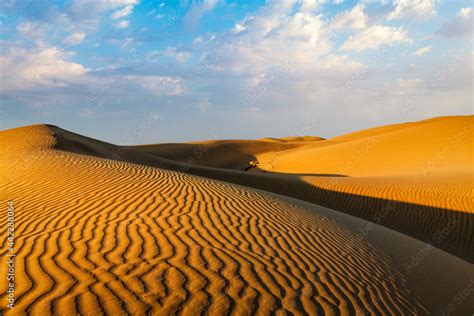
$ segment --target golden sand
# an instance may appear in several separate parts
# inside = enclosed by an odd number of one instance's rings
[[[8,314],[46,315],[52,313],[63,315],[130,314],[175,314],[194,315],[206,312],[212,315],[235,314],[369,314],[437,314],[453,308],[458,316],[472,312],[474,304],[468,299],[458,300],[456,295],[473,286],[468,276],[474,273],[473,265],[462,259],[393,230],[321,206],[247,187],[150,166],[178,168],[176,164],[139,148],[123,150],[116,146],[86,138],[50,126],[39,125],[0,132],[1,157],[0,190],[1,214],[6,216],[8,200],[15,202],[16,253],[15,278],[15,309],[6,310],[6,264],[0,267],[0,309]],[[405,180],[395,181],[380,179],[374,182],[369,178],[360,178],[359,182],[339,184],[338,180],[349,178],[310,177],[301,177],[312,189],[321,186],[334,191],[368,192],[372,195],[416,202],[418,193],[403,189]],[[187,166],[183,171],[207,173],[213,178],[226,176],[233,182],[244,181],[247,186],[269,185],[278,175]],[[433,200],[440,201],[439,191],[463,197],[451,207],[472,203],[465,190],[447,173],[453,170],[462,174],[462,168],[450,168],[445,161],[439,164],[440,176],[436,190],[422,191]],[[8,252],[5,241],[6,225],[0,225],[1,253],[2,264]],[[472,223],[464,222],[459,230],[472,232]],[[437,218],[425,218],[428,227]],[[307,145],[294,145],[301,151]],[[410,163],[403,171],[414,167]]]

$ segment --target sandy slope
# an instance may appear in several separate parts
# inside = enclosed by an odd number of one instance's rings
[[[390,228],[433,245],[471,262],[474,263],[474,215],[472,211],[474,207],[472,196],[473,174],[422,177],[380,177],[358,178],[321,177],[257,173],[246,173],[228,170],[193,167],[181,168],[167,165],[168,169],[184,170],[188,173],[238,184],[292,197],[334,209]]]
[[[474,186],[473,134],[474,116],[458,116],[454,117],[444,117],[417,122],[399,124],[369,129],[325,140],[301,143],[297,147],[279,151],[265,150],[251,157],[260,161],[259,168],[272,173],[251,174],[191,166],[183,168],[170,163],[162,167],[235,183],[289,196],[335,209],[380,224],[434,245],[474,263],[474,202],[471,191]],[[221,150],[220,155],[232,160],[233,152]],[[172,159],[175,152],[170,149],[165,157]],[[206,157],[206,147],[201,147],[200,155]],[[194,155],[190,152],[187,160],[191,162]],[[151,166],[158,164],[150,159]],[[214,151],[210,156],[217,156]]]
[[[175,161],[202,166],[240,170],[248,165],[248,162],[262,159],[266,155],[271,155],[292,149],[298,148],[313,142],[321,141],[320,137],[288,137],[279,139],[273,138],[269,138],[258,140],[232,140],[206,141],[186,143],[175,143],[135,146],[136,148],[163,158],[171,159]]]
[[[261,161],[261,168],[270,171],[286,173],[309,174],[335,174],[343,176],[360,176],[423,175],[441,172],[450,172],[472,170],[474,166],[473,135],[474,123],[474,116],[444,117],[417,122],[375,128],[337,137],[273,155]]]
[[[423,314],[430,312],[436,314],[449,308],[462,315],[472,311],[473,305],[468,299],[457,300],[457,295],[471,286],[468,276],[473,274],[473,266],[463,260],[411,238],[377,225],[370,225],[372,234],[365,236],[360,234],[370,223],[315,205],[248,188],[152,167],[56,150],[51,146],[63,146],[90,154],[91,149],[104,153],[109,144],[92,141],[80,142],[74,134],[64,133],[54,136],[54,129],[45,125],[0,132],[1,158],[1,204],[5,206],[7,200],[14,200],[16,209],[16,296],[15,313],[29,312],[34,315],[44,315],[54,311],[61,315],[81,313],[90,315],[104,312],[115,315],[124,312],[139,315],[149,312],[159,315],[177,312],[187,315],[195,315],[205,310],[216,315],[232,311],[238,314],[281,312],[316,314],[320,313]],[[6,277],[0,279],[0,309],[5,307]],[[6,247],[2,238],[1,259],[5,261]],[[0,234],[4,236],[6,227],[2,224]],[[1,265],[0,274],[5,275],[5,265]],[[5,219],[6,206],[0,212]]]

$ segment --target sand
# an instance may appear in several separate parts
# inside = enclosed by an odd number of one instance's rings
[[[274,154],[301,147],[307,144],[308,140],[298,139],[295,141],[288,141],[284,139],[263,139],[261,140],[234,140],[206,141],[187,143],[176,143],[136,146],[136,148],[160,157],[170,159],[177,162],[188,163],[199,166],[222,168],[234,170],[241,170],[248,165],[248,162],[253,161],[266,154]]]
[[[234,173],[235,168],[203,168],[196,163],[183,169],[170,162],[163,167],[178,170],[210,178],[222,180],[281,194],[327,207],[371,221],[419,239],[474,263],[474,202],[472,198],[474,183],[473,134],[474,116],[439,117],[438,118],[417,122],[399,124],[369,129],[329,139],[304,143],[297,142],[287,148],[273,151],[268,147],[263,151],[247,151],[249,161],[259,161],[259,166],[244,173]],[[213,157],[234,156],[230,151],[219,151],[223,146],[222,142],[218,148],[206,147],[201,148],[211,162]],[[178,161],[174,157],[171,149],[165,157]],[[163,161],[150,161],[151,165],[161,165]],[[154,146],[148,145],[147,150],[152,153]],[[188,157],[194,157],[191,151]]]
[[[414,123],[402,124],[375,128],[337,137],[273,155],[261,160],[261,169],[274,172],[302,174],[330,174],[355,177],[405,175],[427,175],[431,174],[472,171],[474,164],[473,138],[474,116],[456,116],[432,119]]]
[[[437,314],[468,315],[474,307],[469,297],[474,292],[473,265],[466,260],[396,231],[332,209],[250,187],[267,186],[288,179],[296,179],[295,185],[308,182],[309,193],[320,185],[335,192],[352,189],[356,194],[365,190],[373,195],[388,198],[401,195],[400,200],[417,201],[417,194],[429,194],[436,205],[442,204],[438,192],[404,193],[406,174],[393,183],[379,177],[380,183],[372,182],[371,177],[325,177],[246,172],[180,164],[140,148],[122,148],[45,125],[38,125],[0,132],[1,157],[0,196],[2,218],[6,218],[8,200],[15,202],[16,251],[15,280],[16,299],[14,311],[6,310],[6,278],[0,278],[0,308],[8,314],[68,314],[173,314],[196,315],[205,311],[211,315],[234,314],[383,314]],[[443,165],[436,179],[439,192],[449,192],[462,198],[460,202],[449,202],[453,209],[472,202],[455,179],[465,176],[462,168]],[[273,150],[252,147],[228,164],[235,169],[242,156],[268,154]],[[6,261],[5,225],[0,225],[2,239],[1,260]],[[460,231],[472,232],[472,224],[460,217],[463,222]],[[246,186],[211,179],[226,176],[231,182],[245,182]],[[304,150],[307,145],[293,144],[289,151]],[[163,168],[195,173],[208,173],[207,178]],[[6,264],[1,264],[0,275],[6,276]],[[425,218],[426,227],[438,219]],[[311,147],[324,140],[307,141]],[[340,179],[360,182],[338,184]],[[458,173],[453,179],[449,172]],[[286,154],[287,148],[278,151]]]

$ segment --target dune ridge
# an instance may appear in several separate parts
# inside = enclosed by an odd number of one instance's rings
[[[454,116],[427,120],[419,122],[400,124],[366,130],[337,137],[277,154],[269,159],[262,159],[260,168],[269,171],[284,173],[309,174],[335,174],[354,177],[410,175],[422,175],[460,171],[472,171],[474,164],[473,140],[474,116]]]
[[[436,248],[429,248],[428,255],[423,252],[427,244],[378,225],[323,207],[259,190],[122,160],[143,159],[144,163],[175,167],[168,161],[134,148],[123,150],[111,144],[96,141],[50,126],[40,125],[0,132],[0,143],[5,154],[1,156],[0,199],[3,206],[9,200],[14,200],[16,211],[16,305],[13,313],[5,309],[6,278],[0,278],[0,309],[7,314],[98,314],[175,314],[193,315],[206,311],[213,316],[225,313],[248,314],[287,313],[298,314],[439,314],[453,303],[453,295],[469,287],[470,281],[466,276],[474,272],[472,264]],[[472,311],[472,302],[464,300],[454,308],[460,314]],[[3,238],[0,256],[3,260],[7,251]],[[372,230],[368,236],[360,234],[369,224]],[[244,172],[220,170],[238,176]],[[254,177],[275,176],[262,174],[245,174]],[[5,226],[0,226],[0,235],[5,236]],[[5,266],[1,265],[0,274],[5,275]],[[427,257],[412,263],[421,254]],[[199,167],[201,171],[218,169]],[[0,213],[5,216],[6,207]]]
[[[424,175],[415,174],[410,175],[357,177],[342,177],[330,175],[306,175],[273,173],[243,172],[232,170],[199,166],[192,163],[193,157],[207,155],[207,147],[195,147],[199,150],[190,152],[190,156],[179,162],[157,156],[148,150],[143,151],[141,146],[117,146],[78,135],[53,126],[37,126],[45,129],[44,135],[49,135],[50,146],[60,150],[124,161],[173,170],[238,184],[292,197],[334,209],[382,225],[423,241],[474,263],[474,254],[471,250],[474,246],[474,221],[472,191],[474,175],[472,170],[466,170],[469,165],[463,165],[454,172],[434,172]],[[15,144],[16,134],[24,138],[35,133],[28,132],[32,126],[3,132],[4,143]],[[449,117],[427,120],[445,124],[469,122],[472,117],[455,118]],[[209,156],[222,157],[225,153],[217,151]],[[240,141],[232,142],[229,146],[240,145]],[[17,158],[21,162],[25,155],[19,154]],[[401,126],[416,126],[420,124],[410,123]],[[455,166],[448,155],[445,159]],[[347,161],[352,162],[353,158],[349,156]],[[444,238],[438,238],[441,231]],[[388,130],[379,127],[375,130]],[[417,151],[416,146],[409,150]],[[463,130],[462,125],[456,129]],[[173,150],[168,155],[173,156]],[[422,120],[421,125],[427,123]],[[457,228],[451,229],[454,224]]]

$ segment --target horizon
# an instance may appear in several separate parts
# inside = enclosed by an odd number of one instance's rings
[[[83,133],[59,126],[54,124],[46,123],[35,123],[28,125],[12,127],[1,131],[32,126],[41,125],[58,128],[62,129],[69,132],[95,140],[101,141],[120,146],[142,146],[159,144],[186,143],[212,141],[223,141],[246,140],[261,140],[267,138],[281,139],[287,137],[303,137],[307,136],[312,137],[319,137],[323,140],[329,140],[333,138],[367,130],[394,125],[409,123],[418,123],[452,117],[473,116],[473,114],[468,114],[464,115],[448,115],[429,118],[416,121],[397,122],[392,124],[371,126],[358,130],[353,130],[340,134],[327,137],[323,135],[313,135],[309,134],[305,135],[302,134],[298,135],[285,135],[276,137],[274,136],[265,136],[258,138],[219,138],[199,139],[195,139],[180,141],[150,142],[152,143],[116,143],[106,140],[94,137],[86,133]],[[138,133],[140,134],[147,132],[148,128],[144,127],[139,127],[131,133],[135,135]],[[136,136],[132,136],[133,140]]]
[[[329,138],[372,127],[423,120],[442,116],[472,115],[472,10],[470,1],[425,1],[408,6],[401,1],[227,1],[152,1],[122,0],[104,2],[69,0],[49,3],[12,1],[0,5],[1,37],[0,67],[1,71],[0,130],[46,122],[79,134],[116,144],[131,145],[216,139],[252,139],[307,135]]]

